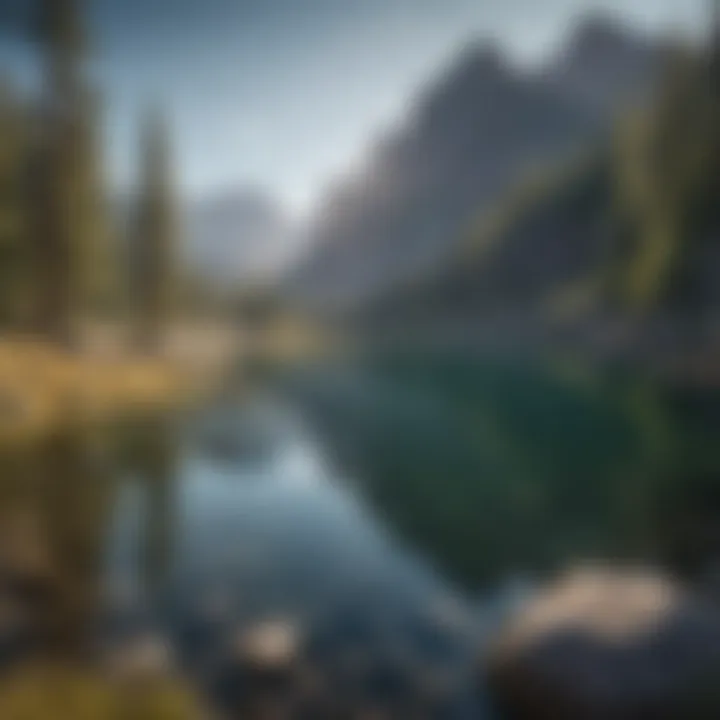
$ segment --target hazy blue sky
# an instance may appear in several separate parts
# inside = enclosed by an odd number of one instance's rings
[[[574,18],[591,8],[604,7],[645,28],[697,24],[707,0],[604,0],[592,3],[575,0],[94,0],[93,23],[99,33],[96,74],[106,97],[108,151],[114,184],[123,186],[132,180],[135,163],[135,137],[138,115],[148,104],[162,102],[171,112],[183,188],[194,195],[233,185],[258,184],[274,192],[297,209],[306,209],[330,180],[360,156],[374,135],[402,116],[402,108],[419,86],[453,56],[458,47],[477,35],[497,37],[519,61],[531,61],[551,51]]]

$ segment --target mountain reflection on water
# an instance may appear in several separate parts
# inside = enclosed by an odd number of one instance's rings
[[[530,574],[552,570],[576,559],[636,559],[662,562],[684,571],[707,569],[720,552],[716,521],[720,516],[720,485],[714,481],[720,459],[716,438],[720,425],[720,393],[674,388],[626,375],[595,373],[581,368],[494,362],[479,364],[463,358],[424,361],[403,359],[377,364],[373,372],[323,369],[297,388],[329,449],[352,477],[361,479],[365,496],[393,529],[425,557],[435,558],[438,568],[465,587],[488,590],[513,573]]]
[[[252,713],[253,688],[237,657],[249,629],[272,622],[298,639],[299,665],[292,676],[275,677],[269,694],[303,706],[306,717],[337,717],[342,706],[386,711],[392,717],[483,717],[481,679],[473,676],[477,657],[498,616],[525,584],[569,563],[596,558],[651,560],[702,581],[720,557],[720,489],[710,481],[720,459],[714,436],[720,422],[720,401],[711,395],[663,388],[634,378],[547,367],[454,359],[406,359],[299,370],[256,392],[221,399],[189,414],[146,418],[117,427],[63,432],[42,446],[7,452],[2,456],[0,532],[0,659],[7,668],[33,652],[108,653],[131,637],[161,637],[181,670],[225,711]]]

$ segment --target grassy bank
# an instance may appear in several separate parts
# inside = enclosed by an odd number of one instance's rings
[[[70,352],[44,342],[20,338],[0,338],[0,443],[32,441],[61,424],[101,422],[126,413],[181,401],[197,390],[203,375],[198,367],[187,361],[169,354],[155,357],[119,352],[112,353]]]

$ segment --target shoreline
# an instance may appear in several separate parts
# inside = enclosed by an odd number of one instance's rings
[[[40,440],[56,429],[70,425],[83,426],[110,422],[138,412],[162,410],[187,403],[209,391],[221,380],[232,360],[232,343],[218,345],[213,357],[183,352],[176,342],[156,355],[145,355],[127,350],[99,352],[90,348],[67,350],[37,338],[17,336],[0,339],[0,446],[13,445]],[[199,345],[206,348],[202,340]]]

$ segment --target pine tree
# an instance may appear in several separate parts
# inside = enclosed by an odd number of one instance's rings
[[[45,85],[43,95],[37,156],[33,164],[34,200],[37,205],[35,233],[38,319],[41,329],[61,342],[73,342],[77,333],[77,320],[88,307],[95,276],[99,273],[98,260],[103,254],[97,251],[108,244],[108,227],[104,213],[104,196],[96,144],[97,99],[85,82],[83,71],[86,52],[86,39],[77,0],[42,0],[37,35],[43,52]]]
[[[164,122],[158,114],[152,114],[147,120],[143,130],[142,145],[143,170],[138,204],[132,270],[135,282],[137,303],[137,342],[145,350],[157,350],[162,344],[164,333],[172,313],[174,297],[176,227],[175,206],[173,196],[168,137]]]
[[[24,178],[29,138],[27,109],[10,83],[0,79],[0,322],[4,327],[22,322],[29,282],[26,234],[27,227],[24,198]]]
[[[104,168],[98,135],[101,105],[97,93],[86,92],[84,102],[79,113],[77,172],[75,191],[77,195],[76,241],[75,246],[77,255],[76,260],[78,281],[77,298],[80,311],[94,315],[105,313],[117,304],[118,283],[117,264],[113,262],[114,246],[113,228],[109,217],[103,172]]]
[[[621,143],[617,171],[618,202],[625,228],[622,239],[621,296],[636,310],[651,312],[668,307],[685,312],[697,324],[704,322],[702,315],[703,299],[697,296],[696,269],[693,263],[703,245],[712,240],[720,219],[720,95],[718,81],[720,65],[720,24],[703,50],[679,47],[668,56],[665,74],[654,101],[644,112]]]

